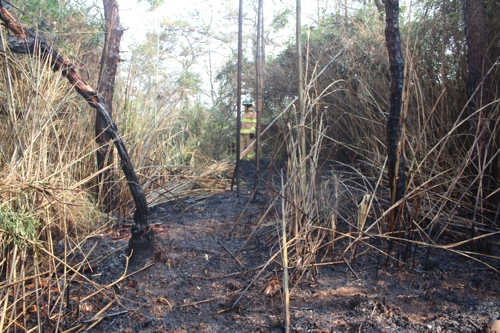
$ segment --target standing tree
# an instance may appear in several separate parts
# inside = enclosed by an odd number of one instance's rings
[[[240,178],[239,167],[241,158],[240,157],[240,141],[241,119],[241,100],[242,62],[242,40],[243,4],[243,0],[239,0],[238,28],[238,48],[237,55],[238,53],[237,68],[237,128],[236,135],[237,139],[236,146],[236,164],[235,171],[237,187],[237,196],[240,196]],[[232,181],[231,190],[233,186],[233,182]]]
[[[98,91],[100,91],[104,99],[109,115],[112,116],[112,106],[117,68],[120,57],[120,42],[123,34],[123,30],[120,25],[119,10],[118,4],[116,0],[103,0],[105,20],[105,42],[102,53],[98,84]],[[99,146],[97,153],[97,160],[98,170],[102,172],[98,176],[99,192],[100,201],[103,205],[106,212],[112,212],[116,204],[113,191],[114,175],[113,169],[109,167],[113,164],[113,145],[109,143],[108,137],[104,134],[106,129],[105,119],[98,113],[96,113],[95,127],[96,141]]]
[[[495,122],[491,116],[493,108],[490,104],[494,99],[492,92],[492,80],[493,74],[488,73],[492,67],[487,19],[484,0],[462,0],[466,41],[468,53],[469,85],[470,92],[472,97],[470,101],[469,108],[472,115],[472,123],[475,133],[473,164],[473,168],[478,176],[478,189],[476,195],[476,208],[483,208],[483,200],[490,191],[490,187],[495,180],[498,172],[496,160],[498,156],[492,157],[492,150],[494,143],[494,132]],[[476,217],[477,209],[475,211],[474,218]]]
[[[399,0],[385,0],[386,24],[385,34],[389,60],[391,81],[390,92],[390,106],[389,115],[387,123],[387,143],[388,165],[388,179],[392,206],[404,196],[406,184],[405,175],[405,161],[402,149],[402,137],[401,139],[402,127],[401,111],[402,105],[402,92],[404,80],[404,60],[402,55],[398,20],[399,12]],[[393,209],[390,214],[389,232],[393,232],[396,227],[396,221],[403,209]],[[390,242],[390,250],[392,247],[392,242]]]

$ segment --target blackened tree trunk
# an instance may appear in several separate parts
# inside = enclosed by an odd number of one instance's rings
[[[402,130],[401,112],[402,106],[402,92],[404,80],[404,60],[402,55],[399,28],[398,24],[399,4],[398,0],[385,0],[386,24],[385,34],[389,60],[391,80],[390,93],[390,107],[387,125],[387,143],[388,165],[388,178],[392,206],[404,196],[406,184],[405,175],[405,161],[402,149],[402,140],[401,136]],[[402,209],[393,209],[389,217],[389,232],[394,232],[396,225],[396,221]]]
[[[478,173],[478,190],[476,194],[476,207],[480,209],[483,205],[483,198],[490,193],[498,175],[497,158],[492,158],[492,148],[494,144],[493,131],[495,121],[491,118],[492,106],[487,105],[493,101],[492,86],[492,75],[488,75],[488,71],[491,69],[492,63],[490,55],[490,45],[488,39],[489,33],[484,0],[462,0],[466,41],[468,53],[469,83],[469,87],[472,98],[469,107],[471,114],[472,124],[475,131],[475,142],[473,164],[474,172]]]
[[[112,106],[117,68],[120,57],[120,42],[123,34],[123,30],[120,25],[119,10],[118,4],[116,0],[103,0],[105,19],[105,42],[102,54],[100,68],[98,90],[104,99],[109,115],[112,116]],[[105,134],[106,122],[100,114],[96,113],[95,127],[96,141],[98,145],[97,160],[98,170],[103,172],[98,174],[98,192],[99,202],[103,205],[105,212],[112,212],[116,206],[116,192],[113,187],[115,180],[113,168],[108,167],[113,164],[113,145]]]
[[[103,97],[96,92],[79,74],[74,64],[63,58],[52,46],[47,44],[45,38],[35,35],[20,24],[0,2],[0,18],[6,27],[13,35],[8,37],[9,47],[13,53],[24,54],[39,57],[44,61],[48,62],[54,72],[61,71],[62,75],[66,77],[75,90],[85,99],[87,103],[99,113],[104,121],[105,135],[114,142],[116,148],[121,160],[121,165],[129,186],[136,208],[133,216],[135,225],[132,229],[132,237],[129,243],[129,249],[139,249],[139,252],[145,252],[149,253],[154,245],[152,241],[153,236],[153,232],[148,223],[148,207],[144,192],[139,182],[123,141],[120,136],[116,127],[107,111]]]

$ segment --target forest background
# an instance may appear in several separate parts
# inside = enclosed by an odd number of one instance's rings
[[[262,159],[287,161],[287,196],[293,203],[281,212],[289,218],[291,237],[314,230],[313,238],[298,237],[314,245],[296,251],[310,262],[326,241],[332,249],[335,238],[355,230],[361,235],[373,232],[386,241],[395,239],[418,245],[445,248],[476,260],[499,259],[492,254],[498,247],[498,215],[499,91],[500,21],[496,18],[500,4],[492,0],[481,1],[485,8],[484,33],[488,41],[489,67],[484,68],[491,88],[490,101],[471,110],[472,102],[482,89],[483,80],[471,93],[467,45],[462,4],[466,1],[451,0],[402,2],[399,19],[405,70],[403,91],[401,153],[406,159],[406,194],[398,206],[405,207],[398,228],[387,233],[387,212],[398,208],[390,203],[386,173],[386,128],[389,109],[390,73],[386,47],[384,9],[379,1],[337,1],[318,0],[307,4],[307,24],[302,27],[305,106],[300,112],[291,107],[262,139]],[[113,118],[125,143],[151,206],[194,189],[192,182],[182,188],[179,175],[198,176],[235,161],[236,144],[238,3],[226,1],[199,1],[191,8],[169,16],[169,3],[148,2],[149,10],[156,13],[155,30],[145,32],[124,47],[115,89]],[[94,112],[71,88],[60,73],[53,74],[48,64],[35,58],[13,55],[7,50],[3,31],[2,70],[0,74],[0,215],[1,240],[4,250],[0,255],[2,277],[35,275],[59,265],[56,251],[73,251],[101,228],[129,218],[134,207],[125,181],[120,175],[113,187],[118,203],[110,216],[103,213],[95,155]],[[21,22],[52,41],[59,52],[76,64],[87,81],[97,87],[105,29],[101,3],[54,0],[26,0],[11,7]],[[264,34],[266,53],[263,123],[268,124],[285,110],[297,95],[297,83],[294,5],[276,1],[266,4]],[[243,48],[243,96],[255,97],[256,1],[244,1]],[[483,128],[487,128],[489,152],[483,160],[477,159]],[[356,206],[366,198],[365,218],[344,207]],[[347,174],[362,178],[362,189],[345,179]],[[49,257],[35,256],[29,266],[22,258],[34,251]],[[298,136],[306,137],[307,149],[301,151]],[[8,288],[1,287],[3,301],[8,302]],[[119,169],[118,159],[109,169]]]

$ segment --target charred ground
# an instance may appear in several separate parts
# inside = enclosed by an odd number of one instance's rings
[[[264,190],[260,188],[258,200],[250,200],[254,182],[248,165],[242,175],[242,189],[240,198],[230,191],[221,194],[205,196],[159,206],[155,210],[151,221],[156,234],[155,255],[144,262],[149,267],[115,284],[83,307],[82,311],[88,320],[104,307],[109,306],[107,313],[128,312],[105,319],[92,329],[96,332],[283,332],[282,268],[280,255],[268,263],[269,259],[279,250],[276,237],[278,230],[271,217],[263,221],[260,229],[247,239],[268,205]],[[470,258],[466,258],[449,251],[417,249],[409,260],[404,264],[386,260],[386,256],[375,247],[384,248],[384,244],[375,244],[372,248],[362,245],[355,260],[315,266],[316,270],[292,270],[291,312],[293,332],[483,332],[488,321],[500,314],[500,276],[491,269]],[[125,250],[120,250],[105,258],[89,277],[104,286],[120,278],[126,267]],[[126,247],[126,230],[117,241],[110,234],[98,240],[99,253]],[[342,247],[339,243],[337,256],[341,259]],[[139,267],[129,267],[130,273]]]

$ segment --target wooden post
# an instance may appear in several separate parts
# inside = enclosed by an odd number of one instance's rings
[[[259,0],[258,3],[257,34],[256,57],[256,115],[257,120],[256,127],[256,155],[255,164],[256,162],[255,171],[256,175],[259,175],[260,167],[260,147],[261,121],[263,105],[263,71],[264,67],[263,50],[263,0]],[[257,187],[258,181],[258,177],[255,177],[254,184],[254,189],[258,188]]]

